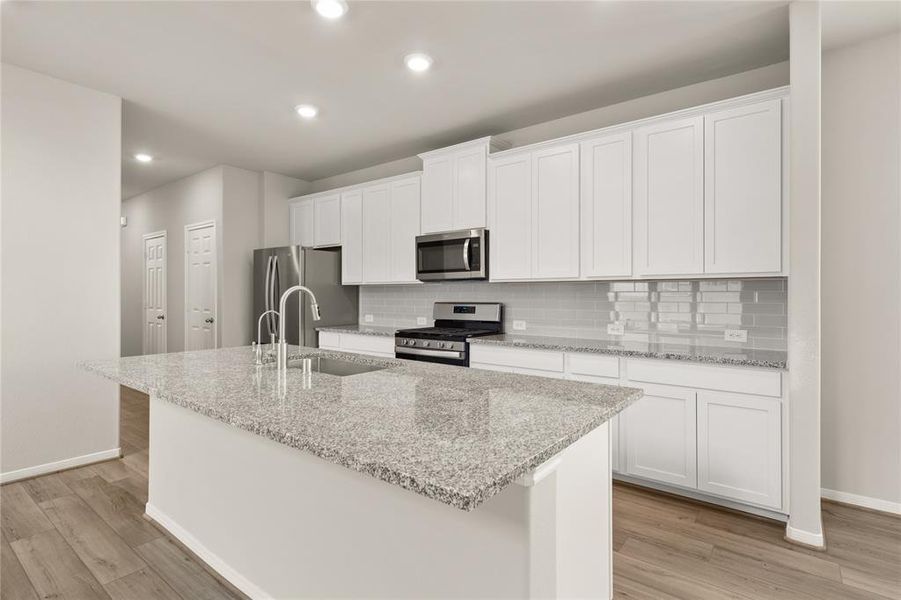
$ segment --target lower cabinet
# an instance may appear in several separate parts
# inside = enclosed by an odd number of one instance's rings
[[[641,386],[645,391],[645,396],[622,412],[621,432],[626,444],[626,462],[623,471],[627,474],[679,486],[693,488],[697,486],[696,403],[696,392],[690,389],[645,384]]]
[[[698,489],[721,496],[773,508],[780,508],[782,503],[781,403],[779,399],[723,392],[699,391],[697,395],[697,439]]]
[[[782,492],[782,377],[779,371],[711,365],[689,364],[674,361],[620,358],[597,354],[515,348],[474,344],[471,348],[471,367],[612,385],[622,385],[644,389],[645,395],[610,421],[612,471],[632,478],[702,493],[708,496],[779,511],[783,511]]]
[[[394,336],[386,336],[367,335],[328,331],[319,331],[319,347],[323,349],[378,356],[388,358],[394,358]]]

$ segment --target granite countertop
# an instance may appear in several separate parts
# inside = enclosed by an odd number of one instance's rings
[[[317,327],[317,331],[321,331],[343,333],[378,336],[393,337],[399,328],[391,326],[363,325],[357,324],[350,324],[346,325]]]
[[[250,347],[152,355],[79,363],[82,368],[169,402],[467,511],[471,510],[611,418],[643,395],[641,390],[403,360],[377,358],[339,352],[291,346],[289,357],[324,357],[387,367],[377,371],[342,377],[317,373],[306,379],[299,368],[291,366],[281,383],[273,363],[255,367]]]
[[[787,353],[783,351],[724,347],[699,344],[684,344],[673,342],[649,342],[520,335],[503,334],[470,338],[470,344],[488,344],[512,347],[551,350],[605,354],[626,357],[680,360],[725,365],[749,366],[776,369],[787,369]]]

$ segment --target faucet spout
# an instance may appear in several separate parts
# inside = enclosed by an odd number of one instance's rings
[[[277,363],[279,374],[285,374],[287,367],[287,359],[286,322],[285,313],[287,300],[290,295],[295,292],[305,292],[310,296],[311,302],[311,311],[314,322],[321,319],[321,315],[315,294],[307,287],[300,285],[296,285],[286,290],[281,297],[279,304],[279,334]]]
[[[263,312],[258,319],[257,339],[257,343],[255,347],[255,361],[257,365],[262,365],[262,347],[263,343],[261,337],[261,325],[264,317],[269,314],[275,314],[278,318],[279,314],[274,308]],[[273,340],[273,342],[273,348],[275,345]]]

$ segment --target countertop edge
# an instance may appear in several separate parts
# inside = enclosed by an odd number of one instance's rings
[[[543,350],[551,350],[609,355],[627,358],[643,358],[669,360],[726,366],[735,366],[752,367],[788,371],[787,361],[777,361],[733,358],[720,356],[690,355],[678,353],[646,351],[623,349],[608,349],[582,345],[576,341],[571,344],[564,344],[552,342],[544,343],[531,339],[527,341],[509,340],[500,340],[481,337],[474,337],[469,340],[469,344],[501,346],[515,348]]]

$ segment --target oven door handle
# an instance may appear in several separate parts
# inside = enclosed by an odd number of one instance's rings
[[[396,357],[406,354],[420,356],[437,357],[441,358],[460,359],[464,359],[464,352],[460,351],[433,350],[410,348],[405,348],[397,347],[395,351]]]
[[[467,238],[464,242],[463,247],[463,257],[464,271],[471,271],[470,256],[470,248],[471,238]]]

